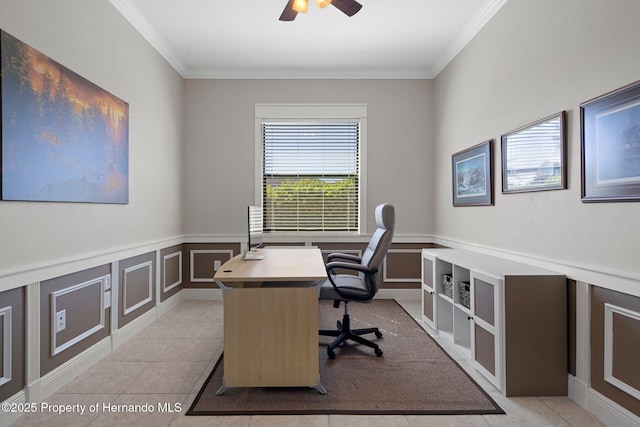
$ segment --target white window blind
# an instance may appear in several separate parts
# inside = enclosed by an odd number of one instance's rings
[[[358,231],[359,207],[359,150],[360,140],[359,123],[355,121],[262,122],[263,158],[262,189],[265,232],[291,231]]]

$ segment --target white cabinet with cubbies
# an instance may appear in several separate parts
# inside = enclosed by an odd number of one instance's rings
[[[449,249],[423,249],[422,254],[422,318],[440,337],[454,344],[495,387],[507,396],[544,395],[566,395],[568,378],[567,365],[567,323],[566,304],[567,292],[565,276],[535,267],[469,251]]]

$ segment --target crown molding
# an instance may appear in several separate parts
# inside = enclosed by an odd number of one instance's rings
[[[129,0],[108,0],[130,23],[170,65],[184,78],[187,73],[187,67],[176,53],[166,42],[135,6]]]
[[[445,68],[497,13],[508,0],[490,0],[473,18],[469,23],[448,46],[444,51],[440,58],[432,68],[429,73],[434,78]]]
[[[307,68],[237,68],[235,69],[194,69],[188,70],[184,77],[188,79],[429,79],[433,77],[429,74],[427,70],[411,68],[334,68],[327,69]]]

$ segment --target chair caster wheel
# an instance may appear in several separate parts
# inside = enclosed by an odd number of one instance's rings
[[[381,357],[383,355],[383,351],[381,349],[377,348],[374,350],[377,357]]]
[[[382,338],[382,333],[378,331],[377,332],[376,330],[375,335],[377,338]]]
[[[331,359],[335,359],[336,355],[334,351],[330,349],[328,349],[327,352],[328,358]]]
[[[337,329],[340,330],[342,329],[342,322],[338,320],[337,323]]]

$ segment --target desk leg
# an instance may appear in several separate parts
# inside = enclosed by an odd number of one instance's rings
[[[317,390],[320,394],[326,395],[327,393],[327,391],[321,383],[320,378],[319,376],[318,379],[318,384],[315,386],[310,388],[313,388]]]
[[[220,396],[223,395],[227,388],[227,386],[226,386],[224,377],[223,375],[222,383],[221,387],[217,390],[216,395],[216,396]],[[326,395],[326,392],[325,393]]]

